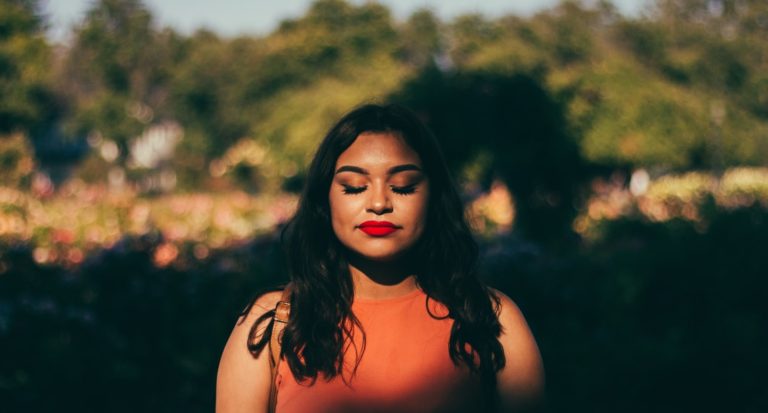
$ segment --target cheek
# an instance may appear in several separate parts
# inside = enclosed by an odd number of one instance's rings
[[[423,198],[413,205],[412,213],[411,213],[415,226],[416,235],[420,237],[424,230],[427,224],[428,217],[429,199],[426,194]]]
[[[349,225],[354,225],[355,213],[355,207],[356,209],[355,201],[350,199],[343,199],[341,194],[331,194],[329,197],[329,204],[332,224],[334,232],[338,234],[339,232],[348,229]]]

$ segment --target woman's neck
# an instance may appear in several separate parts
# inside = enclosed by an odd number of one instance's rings
[[[418,288],[416,282],[414,271],[401,261],[381,262],[370,261],[360,257],[350,258],[349,263],[349,269],[354,288],[355,297],[366,299],[387,299],[406,295]]]

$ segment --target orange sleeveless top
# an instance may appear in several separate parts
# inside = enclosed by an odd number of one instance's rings
[[[319,376],[314,384],[297,382],[285,361],[280,363],[276,380],[278,391],[276,413],[332,412],[336,413],[367,412],[455,412],[474,411],[480,401],[479,381],[469,374],[469,370],[463,364],[455,365],[449,357],[449,339],[453,320],[449,318],[436,319],[427,312],[427,302],[433,315],[442,316],[447,315],[447,308],[430,299],[419,289],[405,296],[381,300],[355,299],[352,310],[359,320],[365,332],[365,347],[356,372],[351,375],[356,358],[355,347],[360,350],[362,343],[362,333],[356,328],[353,339],[355,345],[347,347],[344,357],[345,382],[339,375],[328,381]]]

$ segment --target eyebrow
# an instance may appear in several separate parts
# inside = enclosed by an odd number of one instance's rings
[[[422,172],[421,168],[414,164],[405,164],[401,165],[394,166],[388,169],[387,174],[392,175],[404,171],[417,171]],[[352,172],[365,175],[369,175],[371,173],[369,171],[363,168],[355,166],[347,165],[339,167],[334,174],[338,174],[342,172]]]

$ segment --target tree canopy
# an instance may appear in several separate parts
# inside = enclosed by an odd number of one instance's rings
[[[641,17],[622,17],[608,1],[595,2],[567,1],[529,17],[465,15],[444,22],[429,10],[419,10],[403,21],[396,21],[386,7],[372,1],[357,5],[343,0],[318,0],[299,18],[283,21],[276,30],[262,37],[223,38],[204,29],[188,36],[158,26],[141,0],[97,0],[74,30],[71,42],[54,48],[43,36],[44,19],[38,1],[3,0],[0,28],[0,133],[23,132],[52,123],[64,125],[64,135],[101,137],[118,147],[116,160],[86,161],[97,156],[98,146],[84,162],[103,170],[111,163],[129,169],[132,143],[158,123],[174,121],[184,130],[172,162],[183,186],[206,185],[211,165],[247,140],[269,151],[276,180],[301,175],[311,151],[335,118],[359,103],[395,99],[414,93],[415,83],[436,74],[448,82],[484,78],[483,88],[498,88],[526,77],[560,113],[557,125],[542,126],[561,130],[562,142],[588,163],[609,168],[643,167],[661,171],[722,168],[735,165],[764,165],[768,156],[768,35],[768,6],[759,1],[657,0]],[[433,90],[420,98],[433,107],[441,99],[460,99],[449,91]],[[475,145],[474,137],[438,136],[456,147]],[[463,155],[451,161],[457,168],[477,166],[477,159]],[[256,177],[272,173],[252,163],[247,176]],[[514,105],[512,117],[525,113],[524,105]],[[526,139],[510,125],[510,139]],[[486,115],[467,107],[464,114]]]

